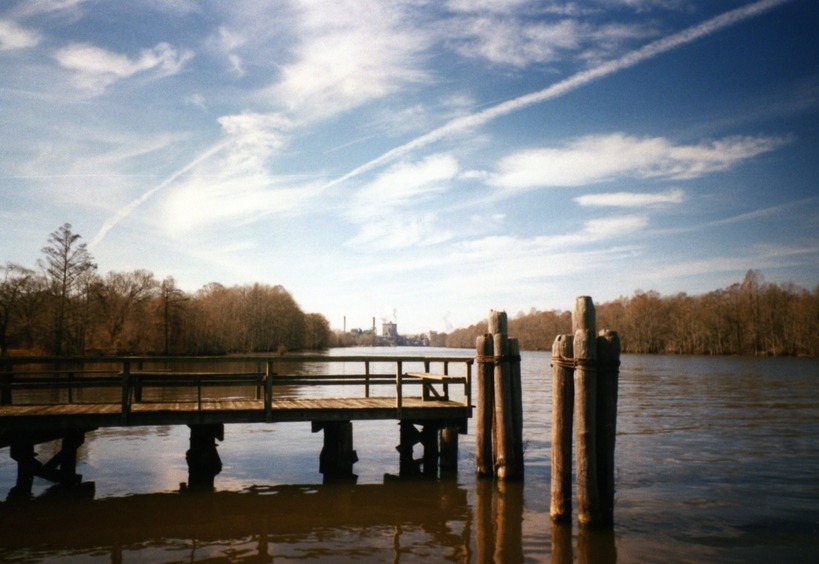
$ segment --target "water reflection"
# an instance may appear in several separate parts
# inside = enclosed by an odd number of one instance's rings
[[[93,560],[121,562],[130,557],[151,560],[150,554],[159,548],[164,552],[163,561],[202,561],[214,556],[243,555],[230,560],[272,561],[276,557],[295,557],[308,560],[335,559],[416,560],[420,557],[457,562],[470,562],[471,511],[466,490],[454,481],[387,481],[381,485],[301,485],[252,487],[240,492],[182,493],[149,494],[94,500],[92,483],[68,496],[54,489],[26,503],[0,503],[0,561],[49,560],[68,554]],[[520,531],[512,542],[520,548]]]
[[[271,562],[280,557],[317,561],[325,560],[416,561],[423,558],[435,561],[522,564],[527,558],[524,549],[524,484],[478,480],[474,484],[474,496],[455,480],[401,479],[386,476],[383,484],[352,485],[346,484],[254,486],[239,492],[185,492],[146,494],[94,500],[94,483],[86,483],[70,489],[56,486],[28,502],[0,502],[0,561],[49,561],[80,557],[84,561],[121,562],[129,560],[198,562],[220,557],[233,561]],[[544,521],[535,525],[545,534],[551,531],[551,561],[555,563],[613,563],[618,560],[613,530],[580,530],[574,539],[572,524],[556,525]]]

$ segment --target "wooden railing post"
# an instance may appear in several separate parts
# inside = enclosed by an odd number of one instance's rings
[[[0,390],[0,405],[12,405],[12,395],[11,386],[13,378],[13,365],[10,360],[3,361],[2,378],[2,387]]]
[[[273,361],[268,361],[266,364],[264,400],[264,405],[266,421],[271,423],[272,419],[272,379],[274,374],[272,369],[273,365]]]
[[[365,398],[370,398],[370,362],[365,360]]]
[[[396,361],[396,401],[397,415],[400,420],[402,416],[402,379],[403,365],[401,360]]]
[[[131,394],[130,369],[130,361],[126,360],[123,363],[123,367],[122,371],[123,377],[121,415],[122,424],[127,424],[130,412]]]

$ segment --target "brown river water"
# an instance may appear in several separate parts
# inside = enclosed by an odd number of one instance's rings
[[[179,491],[188,474],[185,456],[190,431],[185,427],[102,429],[88,434],[79,452],[77,472],[83,475],[84,486],[68,494],[36,478],[33,499],[22,502],[4,501],[16,478],[16,463],[0,450],[0,562],[422,562],[815,562],[819,551],[819,359],[624,356],[621,364],[616,460],[614,529],[590,532],[574,526],[554,527],[549,520],[551,388],[550,354],[525,352],[523,356],[525,479],[521,484],[476,480],[474,420],[467,436],[461,436],[458,475],[429,479],[398,480],[398,425],[394,421],[354,422],[357,483],[324,484],[317,467],[323,434],[311,432],[310,424],[228,425],[218,449],[223,465],[212,493]],[[340,350],[328,354],[467,355],[470,351],[401,348]],[[38,445],[41,461],[56,452],[57,444]]]

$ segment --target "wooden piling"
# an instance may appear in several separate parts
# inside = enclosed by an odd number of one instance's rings
[[[574,374],[575,401],[574,406],[574,431],[576,451],[576,466],[578,521],[582,526],[591,525],[598,521],[600,515],[597,476],[596,449],[596,380],[597,341],[595,331],[595,315],[594,306],[590,297],[583,296],[576,299],[572,326],[576,327],[573,346],[576,367]]]
[[[476,372],[477,382],[476,427],[476,456],[477,476],[482,477],[494,476],[493,464],[492,443],[494,404],[494,341],[490,333],[477,337],[476,346],[477,365]]]
[[[357,454],[353,447],[353,426],[351,421],[329,421],[325,422],[312,422],[313,433],[323,429],[324,434],[323,441],[323,446],[319,459],[319,470],[323,475],[325,479],[329,481],[343,479],[354,478],[353,466],[358,460]]]
[[[494,450],[494,464],[495,474],[499,480],[519,479],[523,476],[522,461],[517,454],[522,451],[522,446],[516,445],[512,384],[510,358],[510,349],[509,338],[504,334],[493,334],[496,361],[494,375],[494,437],[495,441]]]
[[[552,421],[551,444],[551,492],[550,515],[554,522],[564,522],[571,519],[572,507],[572,449],[574,393],[573,335],[558,335],[553,343],[552,352]]]
[[[597,390],[597,473],[600,507],[600,524],[607,525],[613,524],[615,464],[614,460],[619,373],[621,347],[618,333],[610,330],[601,330],[597,337],[598,359]]]
[[[522,477],[524,469],[523,460],[523,421],[522,388],[521,359],[519,342],[517,338],[509,338],[509,347],[510,382],[511,398],[511,404],[513,431],[513,436],[514,440],[513,444],[515,459],[518,463],[520,477]]]
[[[222,471],[222,463],[217,451],[216,442],[224,440],[224,424],[190,424],[190,447],[186,454],[186,459],[188,466],[188,489],[212,490],[214,486],[214,478]]]
[[[458,456],[459,430],[456,425],[447,425],[442,428],[440,432],[440,467],[442,475],[453,475],[457,474],[458,464]]]

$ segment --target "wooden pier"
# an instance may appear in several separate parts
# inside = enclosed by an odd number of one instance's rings
[[[18,479],[14,494],[28,495],[35,475],[60,483],[76,483],[76,449],[83,443],[85,433],[103,427],[187,425],[191,428],[190,448],[187,453],[190,486],[211,487],[222,466],[216,451],[216,441],[224,440],[224,424],[294,422],[311,422],[313,432],[324,431],[324,443],[319,466],[326,479],[350,477],[357,457],[353,448],[352,422],[358,420],[397,420],[400,424],[400,473],[437,475],[440,460],[441,470],[457,466],[457,435],[465,433],[472,413],[471,382],[472,358],[459,357],[383,356],[289,356],[191,357],[0,358],[0,448],[9,447],[11,457],[18,462]],[[48,462],[37,461],[34,451],[35,444],[62,439],[62,449]],[[418,460],[413,455],[413,447],[420,442],[425,454]],[[459,367],[456,374],[450,374],[451,365]]]

